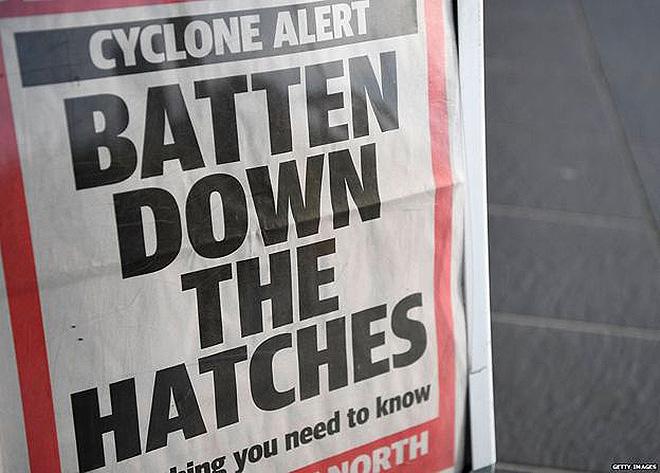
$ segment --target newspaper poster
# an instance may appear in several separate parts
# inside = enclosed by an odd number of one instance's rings
[[[466,376],[465,335],[461,280],[463,225],[463,170],[454,30],[450,3],[437,0],[240,0],[182,2],[134,0],[0,1],[0,376],[0,471],[43,473],[80,472],[234,473],[251,472],[350,473],[459,471],[462,466]]]

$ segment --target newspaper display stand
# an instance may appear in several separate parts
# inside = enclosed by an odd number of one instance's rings
[[[476,470],[490,471],[496,461],[494,413],[489,274],[486,178],[484,31],[484,11],[483,0],[458,0],[458,33],[463,133],[465,142],[467,203],[466,210],[465,280],[468,345],[470,429],[472,466]]]
[[[483,127],[483,68],[480,1],[459,1],[460,73],[452,6],[448,0],[96,0],[4,1],[0,1],[0,371],[0,471],[46,473],[102,471],[181,473],[275,472],[336,473],[463,471],[465,447],[471,449],[474,468],[494,463],[488,298]],[[471,411],[471,446],[464,446],[468,405]]]

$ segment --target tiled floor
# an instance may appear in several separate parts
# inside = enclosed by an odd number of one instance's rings
[[[660,53],[660,1],[584,0],[486,0],[487,137],[489,180],[492,293],[497,447],[503,471],[565,472],[584,471],[609,471],[612,461],[660,460],[660,248]]]

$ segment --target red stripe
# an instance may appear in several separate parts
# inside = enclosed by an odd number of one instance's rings
[[[438,446],[442,469],[447,468],[454,464],[455,423],[455,356],[451,285],[452,269],[452,196],[453,189],[452,174],[449,152],[449,135],[446,84],[445,29],[443,2],[439,0],[425,0],[429,97],[429,107],[431,150],[436,189],[435,202],[435,242],[434,275],[436,323],[438,342],[438,363],[440,392],[439,421],[438,425],[440,440]]]
[[[10,100],[1,45],[0,46],[0,135],[0,244],[7,291],[22,403],[31,473],[57,473],[61,471],[47,353],[33,252],[31,241],[28,214],[12,117]]]
[[[188,0],[77,0],[5,0],[0,3],[0,18],[9,17],[27,16],[41,14],[65,13],[89,11],[137,6],[158,4],[181,3]]]

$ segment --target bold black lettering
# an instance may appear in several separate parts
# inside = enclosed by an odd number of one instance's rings
[[[207,258],[218,258],[226,256],[237,250],[246,238],[248,226],[247,206],[246,199],[241,183],[231,175],[225,174],[212,174],[201,179],[193,185],[189,192],[186,204],[186,217],[190,241],[197,254]],[[211,197],[215,192],[221,197],[224,235],[219,241],[214,234],[212,212]]]
[[[270,283],[261,285],[259,258],[255,258],[237,262],[237,274],[241,330],[241,336],[244,337],[263,332],[263,317],[262,302],[269,299],[271,303],[272,323],[274,329],[293,323],[293,312],[290,252],[287,250],[269,255],[270,269]]]
[[[77,190],[96,187],[120,182],[130,177],[137,167],[137,155],[135,146],[129,138],[119,136],[127,128],[129,121],[129,113],[126,104],[120,97],[109,94],[97,95],[64,99],[73,165],[74,177]],[[107,166],[102,164],[99,151],[102,147],[109,152],[110,161]],[[103,129],[97,131],[94,118],[95,114],[101,114],[104,124]]]
[[[374,220],[380,217],[381,202],[379,194],[375,143],[361,146],[361,165],[362,183],[358,176],[349,150],[342,150],[329,153],[331,203],[333,208],[333,224],[335,229],[348,226],[350,221],[347,188],[351,195],[356,205],[362,221]]]
[[[295,160],[281,163],[279,167],[277,202],[276,207],[268,165],[247,170],[248,179],[264,242],[266,246],[287,241],[289,228],[289,208],[294,219],[298,236],[303,237],[318,233],[320,218],[320,207],[321,185],[323,169],[323,155],[308,157],[305,184],[305,197],[303,201],[300,185],[300,178]]]
[[[295,401],[295,389],[293,388],[282,392],[277,390],[275,386],[273,369],[274,357],[281,350],[292,347],[292,337],[290,333],[284,333],[268,339],[259,345],[252,356],[250,364],[250,380],[253,400],[256,406],[265,411],[275,411],[291,404]]]
[[[181,247],[182,236],[181,223],[178,206],[174,197],[168,192],[159,188],[145,188],[113,195],[121,265],[123,279],[155,272],[168,266],[177,256]],[[144,206],[152,212],[155,223],[156,249],[153,254],[147,255],[142,210]]]
[[[165,447],[170,433],[181,430],[185,438],[189,439],[203,434],[207,432],[191,382],[184,363],[173,367],[157,371],[155,377],[151,410],[148,430],[146,452]],[[170,403],[173,400],[177,413],[176,417],[170,418]]]
[[[392,326],[393,332],[397,337],[410,341],[410,347],[408,351],[393,356],[393,364],[394,368],[399,368],[411,365],[422,357],[427,345],[427,339],[426,328],[422,322],[407,317],[409,311],[414,308],[422,307],[422,293],[416,293],[408,296],[401,300],[395,307],[392,313]]]
[[[216,163],[219,164],[240,161],[239,150],[236,103],[234,96],[239,93],[244,93],[248,91],[247,84],[247,77],[243,75],[219,78],[196,82],[195,87],[196,98],[209,98],[210,100],[216,158]]]
[[[141,174],[142,178],[163,175],[164,162],[175,159],[179,160],[182,170],[188,170],[204,167],[204,163],[192,123],[179,84],[148,88],[145,124],[142,170]],[[166,119],[171,133],[172,142],[167,144],[165,142]]]
[[[266,90],[270,136],[271,154],[274,155],[292,151],[292,139],[289,88],[293,85],[300,84],[300,68],[292,68],[281,70],[264,72],[252,75],[252,90]]]
[[[305,69],[308,123],[310,146],[313,147],[341,141],[349,140],[348,124],[343,124],[330,127],[328,114],[332,110],[342,109],[344,105],[343,92],[328,94],[327,83],[328,79],[344,76],[343,61],[332,62],[308,66]]]
[[[217,427],[219,429],[225,426],[238,422],[239,416],[237,394],[236,371],[236,364],[241,362],[247,360],[247,348],[245,345],[199,359],[199,368],[200,374],[208,372],[212,372],[215,392],[215,400]]]
[[[116,452],[116,458],[118,462],[141,454],[140,436],[136,395],[134,378],[131,378],[109,385],[112,414],[101,417],[99,405],[98,393],[96,388],[72,394],[71,399],[79,468],[81,472],[87,472],[105,466],[105,456],[103,442],[103,434],[113,432]]]
[[[349,58],[353,128],[354,137],[360,137],[369,135],[369,120],[367,102],[367,96],[382,131],[387,131],[399,128],[398,113],[398,100],[396,55],[394,51],[380,53],[381,76],[382,90],[380,88],[368,56]]]
[[[212,473],[211,470],[211,466],[209,462],[208,461],[206,462],[200,463],[194,466],[194,473]]]
[[[228,280],[232,279],[232,272],[230,263],[223,265],[194,272],[181,275],[182,288],[183,292],[192,289],[196,289],[200,341],[200,345],[202,349],[223,343],[223,326],[219,283]]]
[[[327,365],[330,392],[348,385],[345,323],[345,318],[341,317],[327,322],[326,327],[327,340],[325,349],[320,350],[318,346],[317,326],[315,325],[298,330],[297,337],[300,391],[302,400],[317,396],[320,392],[319,368],[323,365]]]
[[[319,287],[334,281],[334,268],[318,269],[318,259],[323,256],[334,254],[336,250],[334,239],[330,239],[297,248],[297,259],[299,294],[299,305],[300,319],[302,320],[338,310],[339,304],[338,295],[325,299],[320,299],[319,292]]]
[[[385,304],[362,311],[353,314],[351,319],[354,372],[354,381],[357,382],[389,372],[389,360],[386,358],[374,362],[371,355],[374,348],[385,345],[385,332],[381,332],[371,333],[371,324],[376,321],[387,317],[387,309]]]

